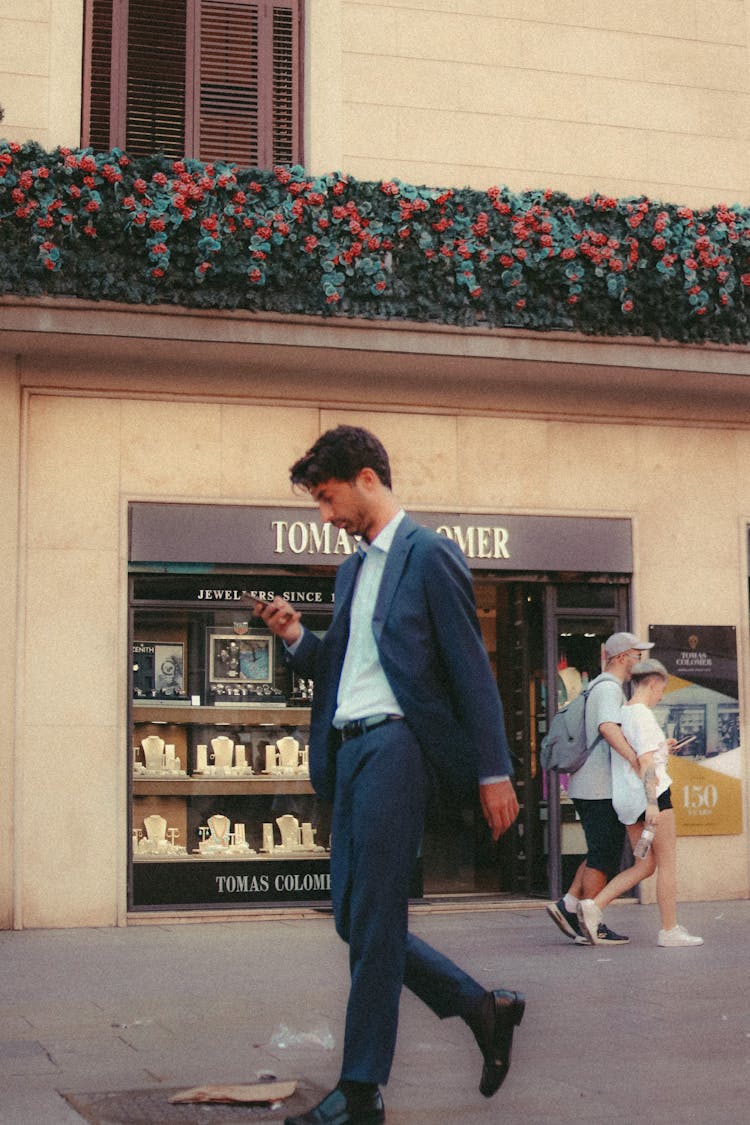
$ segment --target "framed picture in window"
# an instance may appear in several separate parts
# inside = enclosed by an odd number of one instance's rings
[[[166,641],[135,640],[132,646],[133,678],[133,694],[136,699],[158,699],[185,698],[185,674],[184,645],[176,642]]]
[[[229,633],[219,628],[209,628],[208,632],[208,679],[211,684],[242,685],[274,685],[274,666],[273,635],[267,632],[249,631],[243,634]]]

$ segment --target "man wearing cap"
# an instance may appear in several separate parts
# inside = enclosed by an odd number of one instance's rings
[[[623,686],[630,681],[633,668],[653,646],[652,642],[641,641],[631,632],[618,632],[609,637],[605,644],[605,669],[592,683],[586,702],[586,720],[587,742],[592,749],[581,768],[570,776],[567,788],[583,827],[587,848],[587,859],[580,865],[568,892],[557,902],[547,904],[547,912],[561,931],[578,943],[591,944],[581,932],[576,912],[579,899],[593,899],[619,871],[626,829],[613,809],[610,747],[637,769],[637,755],[621,730],[621,709],[625,701]],[[615,933],[600,922],[598,944],[625,944],[630,938]]]

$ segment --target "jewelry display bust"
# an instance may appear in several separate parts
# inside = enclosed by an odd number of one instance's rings
[[[292,776],[304,779],[309,778],[309,749],[306,745],[301,751],[299,741],[291,736],[285,736],[275,742],[275,746],[269,743],[265,749],[265,773],[276,777]]]
[[[187,776],[186,771],[182,769],[182,764],[180,758],[176,756],[174,744],[166,744],[163,739],[155,735],[149,735],[141,741],[145,765],[136,761],[137,749],[134,753],[133,771],[136,776],[148,778],[153,777],[162,777]]]
[[[196,773],[204,777],[247,778],[254,776],[254,771],[247,761],[246,754],[246,746],[242,743],[234,743],[232,739],[227,736],[217,736],[211,740],[211,755],[213,759],[212,764],[208,765],[208,747],[204,744],[197,745]]]
[[[156,814],[152,814],[144,818],[145,837],[140,829],[135,829],[133,833],[133,849],[135,857],[151,857],[168,858],[187,855],[186,848],[174,844],[175,838],[179,836],[179,830],[174,828],[168,828],[166,818]],[[171,836],[171,840],[167,840],[167,836]]]
[[[211,744],[214,755],[214,764],[218,767],[231,767],[233,763],[234,751],[234,742],[228,736],[220,736],[212,739]]]
[[[276,819],[282,841],[281,845],[276,845],[273,851],[286,853],[299,852],[325,852],[324,848],[314,843],[314,830],[310,822],[303,823],[301,827],[297,818],[290,814],[286,814]],[[266,850],[266,835],[265,828],[270,826],[264,825],[264,850]]]
[[[238,823],[234,825],[234,832],[230,831],[231,823],[229,817],[221,813],[217,813],[208,818],[207,827],[198,829],[201,837],[197,851],[203,855],[233,855],[238,854],[253,855],[257,854],[246,842],[244,824]]]

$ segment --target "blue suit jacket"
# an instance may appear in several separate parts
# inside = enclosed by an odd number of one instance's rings
[[[387,559],[373,619],[373,627],[383,670],[430,767],[461,792],[475,792],[478,778],[513,773],[505,730],[502,704],[480,633],[470,573],[463,554],[454,543],[405,516],[397,528]],[[336,709],[338,685],[348,637],[351,600],[360,560],[357,554],[341,564],[336,575],[334,616],[323,639],[307,631],[290,661],[297,672],[314,679],[310,739],[310,765],[312,785],[322,797],[333,799],[336,755],[341,740],[331,724]]]

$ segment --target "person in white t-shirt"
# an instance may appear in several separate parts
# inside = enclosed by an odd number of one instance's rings
[[[604,644],[605,670],[592,681],[586,701],[585,717],[587,742],[590,752],[580,769],[569,776],[567,789],[585,834],[587,854],[585,860],[580,864],[568,889],[560,900],[546,904],[547,913],[560,931],[577,943],[590,944],[588,937],[581,930],[576,912],[580,899],[595,897],[620,870],[626,829],[613,808],[610,749],[636,765],[638,757],[621,731],[621,710],[625,700],[624,685],[629,683],[632,669],[653,646],[653,642],[639,640],[635,634],[619,631],[608,638]],[[609,929],[602,922],[598,931],[598,944],[625,944],[630,938]]]
[[[599,945],[598,932],[604,908],[615,899],[657,871],[657,901],[662,921],[657,944],[666,947],[683,947],[703,944],[703,939],[691,934],[677,923],[676,834],[675,818],[670,795],[671,779],[667,771],[668,755],[676,740],[666,738],[652,710],[662,697],[668,678],[667,670],[657,659],[647,659],[634,666],[631,675],[633,690],[630,700],[621,707],[621,731],[638,755],[638,772],[619,754],[611,753],[612,785],[612,803],[619,818],[625,825],[636,858],[634,864],[614,877],[593,899],[582,899],[577,907],[580,926],[592,942]],[[636,850],[644,828],[650,828],[654,833],[653,842],[644,856],[639,857]]]

